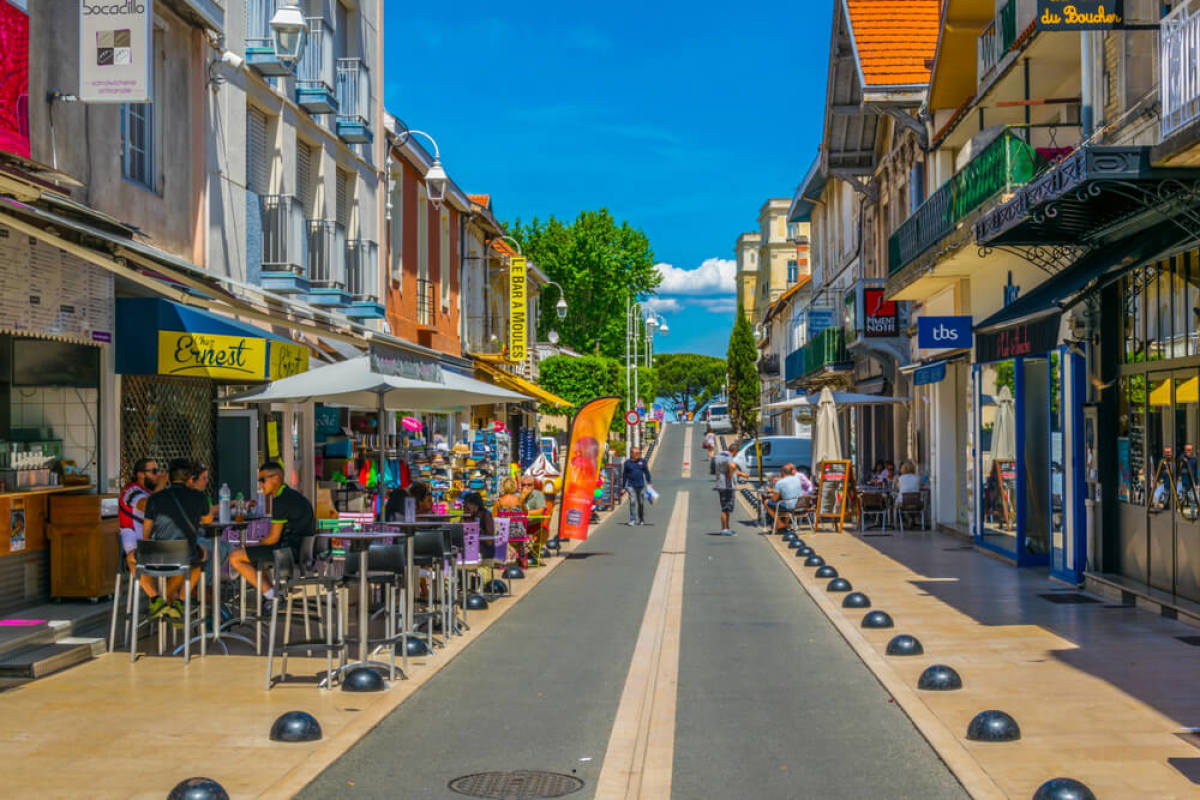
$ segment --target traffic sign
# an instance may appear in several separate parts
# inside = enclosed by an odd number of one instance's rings
[[[636,426],[639,422],[639,416],[637,411],[631,409],[626,412],[625,419],[628,426]]]

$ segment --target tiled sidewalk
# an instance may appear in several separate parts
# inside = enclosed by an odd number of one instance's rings
[[[1043,597],[1077,594],[1073,588],[1050,580],[1044,570],[1017,570],[972,549],[963,539],[939,533],[917,533],[860,539],[850,534],[801,534],[805,541],[857,589],[869,595],[873,608],[887,611],[896,620],[894,630],[863,630],[858,625],[865,611],[841,608],[842,594],[826,593],[827,580],[820,580],[775,536],[770,542],[793,569],[801,583],[890,690],[973,795],[1030,798],[1041,783],[1053,777],[1073,777],[1086,783],[1099,798],[1200,798],[1200,737],[1187,735],[1192,726],[1200,726],[1200,649],[1176,637],[1200,636],[1200,630],[1138,609],[1104,601],[1058,604]],[[968,724],[977,711],[1000,708],[1015,717],[1023,738],[1012,743],[978,743],[964,738]],[[927,692],[914,689],[922,669],[934,663],[949,664],[961,674],[965,688],[954,692]],[[893,657],[883,654],[889,638],[903,632],[917,637],[925,647],[923,657]]]

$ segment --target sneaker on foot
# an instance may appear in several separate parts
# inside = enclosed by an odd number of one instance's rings
[[[167,608],[165,601],[161,596],[156,596],[149,599],[148,614],[148,620],[154,620],[161,616]]]
[[[631,520],[626,523],[625,524],[630,527],[633,527],[637,525],[636,521]]]

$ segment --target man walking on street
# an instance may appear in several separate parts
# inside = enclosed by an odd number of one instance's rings
[[[719,496],[722,528],[719,535],[732,536],[736,534],[730,527],[730,516],[734,508],[735,476],[739,475],[744,478],[749,478],[748,474],[739,469],[733,460],[732,454],[727,450],[722,450],[715,456],[714,465],[716,477],[716,488]]]
[[[652,479],[647,462],[641,456],[640,448],[634,447],[631,451],[630,457],[625,461],[622,472],[622,492],[629,494],[629,506],[630,518],[627,524],[631,526],[646,524],[644,520],[644,499],[646,487],[652,483]]]

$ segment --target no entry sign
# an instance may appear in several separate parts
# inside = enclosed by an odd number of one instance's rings
[[[636,410],[631,409],[626,412],[624,417],[627,425],[634,426],[638,424],[639,420],[639,416]]]

